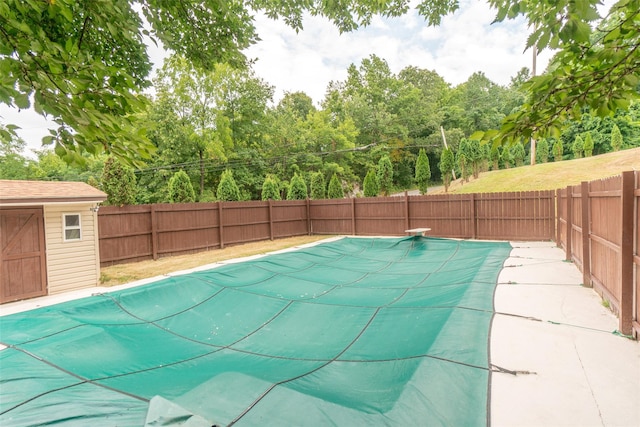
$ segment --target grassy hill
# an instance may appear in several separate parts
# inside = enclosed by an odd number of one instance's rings
[[[588,181],[615,176],[624,171],[635,170],[640,170],[640,148],[635,148],[622,151],[604,154],[587,158],[562,161],[481,173],[478,179],[471,178],[469,182],[462,184],[460,179],[456,180],[449,188],[449,193],[471,193],[540,190],[563,188],[569,185],[576,185],[583,181]],[[443,189],[433,193],[444,193]]]

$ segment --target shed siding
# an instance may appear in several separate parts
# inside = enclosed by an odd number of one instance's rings
[[[95,224],[97,224],[96,215],[89,209],[94,204],[76,204],[67,206],[61,205],[45,205],[44,210],[45,221],[49,294],[55,294],[85,288],[97,286],[99,282],[99,259],[96,242],[98,237]],[[62,220],[63,214],[81,214],[81,241],[63,242],[63,235]]]

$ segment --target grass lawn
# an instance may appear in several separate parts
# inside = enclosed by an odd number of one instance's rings
[[[161,258],[157,260],[151,260],[111,266],[101,268],[100,286],[113,286],[127,283],[138,280],[157,276],[181,270],[189,269],[208,264],[235,258],[245,257],[283,249],[318,241],[332,237],[325,235],[317,235],[315,236],[300,236],[270,241],[262,241],[233,246],[190,254]]]
[[[577,185],[581,182],[600,179],[618,175],[623,171],[640,170],[640,148],[636,148],[585,158],[546,163],[481,173],[478,179],[471,178],[468,183],[462,183],[460,179],[456,180],[449,188],[449,193],[474,193],[543,190],[548,190],[567,187],[569,185]],[[437,192],[444,193],[444,189]]]

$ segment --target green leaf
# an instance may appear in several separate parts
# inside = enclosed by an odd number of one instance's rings
[[[477,131],[475,132],[469,136],[469,139],[472,140],[482,140],[485,133],[484,131]]]

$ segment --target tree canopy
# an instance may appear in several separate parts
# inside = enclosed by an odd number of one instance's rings
[[[45,139],[68,162],[84,162],[83,152],[96,153],[107,152],[130,160],[150,158],[155,148],[145,135],[145,126],[139,126],[140,115],[149,101],[141,92],[149,83],[150,62],[145,42],[147,36],[162,43],[168,50],[180,53],[197,69],[212,70],[215,64],[225,62],[236,68],[248,65],[243,50],[258,40],[253,18],[257,12],[282,21],[300,31],[305,13],[327,17],[341,31],[350,31],[370,23],[374,15],[401,16],[408,11],[410,2],[406,0],[331,2],[270,1],[224,2],[205,0],[195,3],[147,0],[84,1],[4,0],[0,7],[0,102],[16,108],[30,108],[55,120],[56,126]],[[502,119],[503,110],[496,106],[474,124],[482,133],[475,137],[501,141],[548,135],[558,136],[562,123],[569,118],[577,118],[585,105],[602,118],[619,108],[627,108],[631,99],[638,98],[640,59],[640,8],[638,0],[617,0],[603,18],[596,9],[601,0],[486,0],[496,11],[496,22],[525,16],[532,32],[525,48],[558,49],[546,72],[520,85],[527,99],[522,107]],[[385,67],[374,59],[359,71],[374,98],[363,97],[355,80],[349,81],[354,120],[371,120],[361,138],[386,138],[390,141],[406,132],[414,136],[440,122],[432,116],[411,122],[401,119],[407,106],[424,109],[441,101],[424,93],[442,82],[408,69],[401,77],[415,84],[407,93],[392,87],[390,92],[376,90],[389,85],[388,76],[369,73]],[[460,0],[423,0],[414,6],[430,25],[438,25],[442,17],[458,9]],[[500,131],[485,129],[501,119]],[[358,70],[349,70],[350,77],[357,77]],[[494,90],[488,86],[487,96],[494,96]],[[388,108],[383,106],[386,101],[392,101]]]

